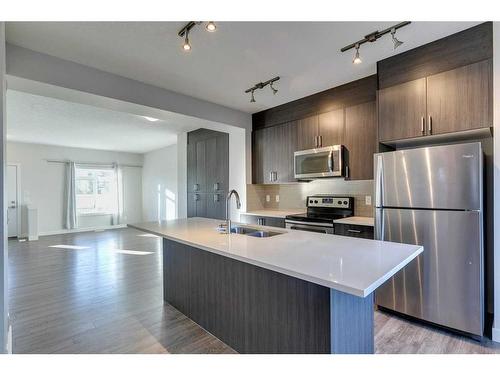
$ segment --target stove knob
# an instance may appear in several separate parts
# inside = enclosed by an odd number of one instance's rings
[[[343,202],[345,206],[346,205],[349,203],[346,201]]]
[[[341,203],[342,205],[342,201],[338,200],[340,201],[336,202],[340,205]]]
[[[308,202],[312,204],[313,202],[313,200],[311,200]]]
[[[319,202],[316,200],[313,202],[317,204]]]

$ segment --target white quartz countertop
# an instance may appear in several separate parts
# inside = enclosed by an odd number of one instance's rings
[[[372,217],[350,216],[352,217],[348,217],[340,219],[334,220],[334,223],[344,224],[357,225],[365,226],[369,226],[373,227],[374,225],[374,218]]]
[[[266,227],[261,228],[284,233],[273,237],[259,238],[238,234],[220,234],[215,230],[221,220],[202,218],[191,218],[165,221],[145,222],[128,226],[204,250],[251,264],[337,290],[361,297],[366,297],[424,250],[422,246],[402,244],[294,230],[289,230]]]
[[[267,217],[284,218],[289,215],[293,215],[305,213],[307,211],[304,209],[289,209],[285,210],[278,209],[274,210],[254,210],[240,213],[243,215],[245,215],[262,216]]]

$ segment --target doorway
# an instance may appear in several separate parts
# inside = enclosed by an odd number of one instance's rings
[[[8,230],[8,238],[19,237],[20,225],[20,214],[19,210],[20,188],[20,169],[19,165],[13,164],[7,164],[7,174],[6,178],[8,211],[7,210]]]

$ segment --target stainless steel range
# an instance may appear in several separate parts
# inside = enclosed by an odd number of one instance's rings
[[[296,230],[302,230],[321,233],[334,234],[334,220],[346,217],[353,216],[354,212],[354,198],[352,197],[329,195],[316,195],[307,197],[307,212],[303,214],[291,215],[286,216],[285,220],[286,228]]]

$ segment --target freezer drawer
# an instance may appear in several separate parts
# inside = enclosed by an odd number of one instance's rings
[[[417,208],[471,210],[482,210],[482,154],[480,142],[463,144],[428,147],[375,154],[375,186],[376,190],[375,203],[377,207]]]
[[[427,210],[395,209],[382,208],[376,210],[376,238],[388,241],[424,245],[424,252],[376,291],[376,303],[381,306],[444,326],[478,335],[483,335],[483,318],[484,310],[483,287],[483,261],[482,216],[480,212]]]

